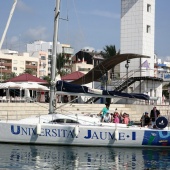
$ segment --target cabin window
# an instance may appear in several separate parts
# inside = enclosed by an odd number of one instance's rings
[[[69,119],[57,119],[50,121],[50,123],[79,123],[77,121]]]
[[[64,119],[55,119],[49,122],[53,123],[65,123],[67,121]]]
[[[68,118],[66,122],[69,123],[79,123],[77,121],[69,119]]]

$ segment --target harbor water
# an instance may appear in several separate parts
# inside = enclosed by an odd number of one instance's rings
[[[140,148],[127,148],[93,147],[81,147],[63,146],[29,145],[7,144],[0,144],[0,170],[62,170],[110,170],[152,170],[150,169],[159,170],[170,170],[170,149],[166,149],[146,148],[148,149]]]

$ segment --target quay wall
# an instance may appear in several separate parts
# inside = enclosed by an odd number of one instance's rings
[[[48,114],[49,107],[49,103],[41,103],[35,102],[37,103],[0,103],[0,120],[17,120],[32,116],[35,116]],[[103,104],[79,104],[75,103],[71,104],[67,104],[57,104],[57,111],[61,112],[64,114],[68,114],[68,113],[89,115],[92,114],[98,114],[102,109],[105,105]],[[130,119],[135,122],[139,122],[140,119],[143,113],[147,111],[149,113],[151,112],[150,111],[153,107],[153,105],[147,105],[117,104],[111,104],[110,107],[110,113],[114,112],[116,108],[119,113],[122,111],[122,113],[126,112],[130,115]],[[169,111],[169,105],[157,105],[157,109],[161,111],[161,115],[166,116],[170,114]],[[63,107],[61,106],[64,105]]]

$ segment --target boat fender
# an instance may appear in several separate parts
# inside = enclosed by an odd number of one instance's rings
[[[77,124],[74,129],[74,132],[75,136],[78,136],[79,132],[79,126]]]
[[[118,130],[116,128],[115,130],[114,134],[115,132],[114,138],[115,136],[115,140],[118,140],[119,134],[118,135]]]
[[[38,123],[36,129],[36,134],[39,135],[41,134],[41,125],[42,124]]]

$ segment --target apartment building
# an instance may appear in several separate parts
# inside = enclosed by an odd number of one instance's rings
[[[39,77],[39,60],[38,58],[34,58],[29,56],[29,53],[26,53],[20,54],[16,51],[7,50],[3,50],[1,51],[0,52],[0,73],[1,81],[5,80],[4,79],[4,77],[6,77],[8,78],[11,73],[16,73],[14,74],[18,75],[22,73],[27,69],[30,69],[34,71],[34,75],[38,77]]]
[[[48,76],[48,53],[43,51],[34,51],[36,52],[32,52],[28,53],[30,54],[30,57],[37,58],[39,59],[39,78],[43,79],[44,76]]]
[[[42,51],[47,53],[48,57],[48,65],[46,65],[48,72],[49,77],[51,74],[51,64],[52,52],[53,44],[52,42],[38,41],[34,41],[33,43],[29,44],[27,44],[27,52],[32,53]],[[68,62],[65,65],[64,70],[69,73],[71,72],[71,68],[70,66],[72,62],[71,63],[71,58],[74,52],[74,50],[70,45],[66,44],[62,44],[58,43],[57,46],[57,53],[60,54],[62,53],[63,54],[68,58]]]

